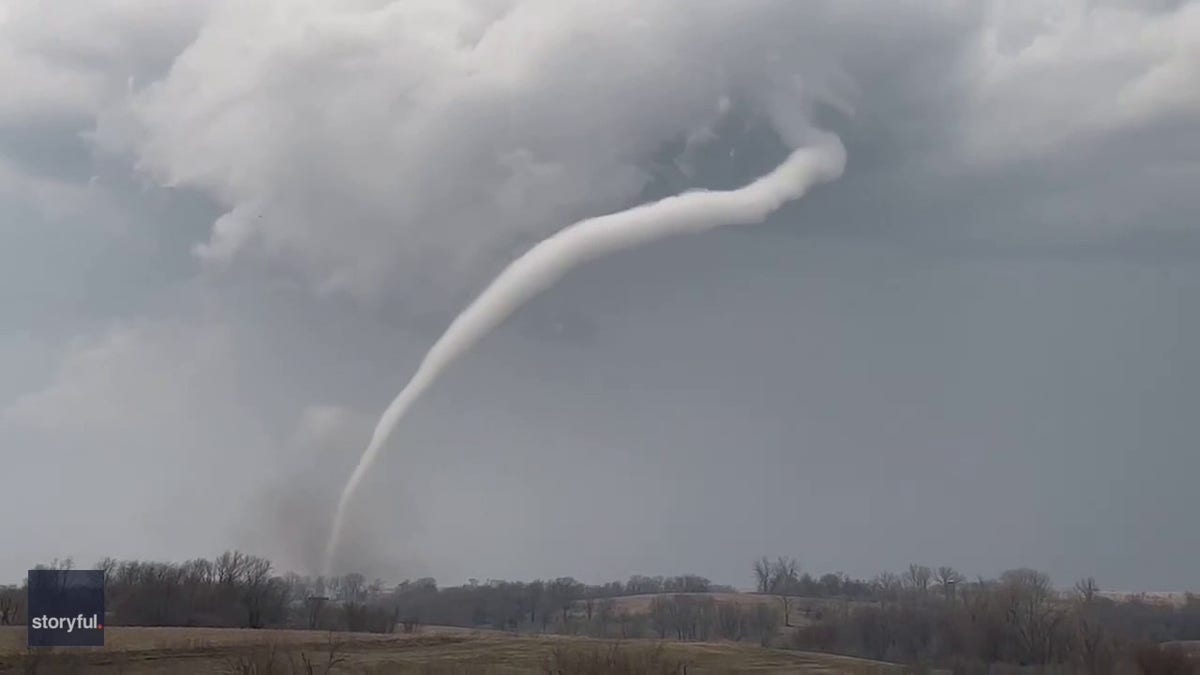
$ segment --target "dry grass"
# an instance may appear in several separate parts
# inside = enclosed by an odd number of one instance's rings
[[[672,593],[654,594],[645,594],[613,597],[612,600],[617,611],[625,611],[631,614],[644,614],[648,613],[655,598],[682,596],[701,598],[710,598],[719,602],[730,602],[738,605],[751,607],[762,604],[769,604],[776,605],[779,601],[775,595],[740,593]]]
[[[308,646],[324,643],[328,633],[317,631],[268,629],[254,630],[231,628],[157,627],[105,627],[105,647],[86,650],[92,652],[101,650],[120,652],[154,650],[183,651],[267,644],[277,644],[281,646]],[[24,627],[0,626],[0,656],[26,650],[26,633]],[[482,632],[474,629],[444,626],[426,626],[421,628],[422,635],[474,635]],[[396,636],[370,633],[343,634],[355,644],[394,640]]]
[[[679,593],[645,594],[611,597],[617,612],[625,612],[632,615],[647,614],[651,611],[651,605],[656,598],[682,596],[693,597],[699,599],[710,598],[718,602],[729,602],[744,608],[751,608],[758,605],[766,605],[777,610],[782,607],[779,596],[772,594],[741,592],[718,592],[714,593]],[[813,623],[804,613],[805,607],[817,607],[838,605],[844,601],[800,596],[789,596],[789,615],[787,623],[792,627],[803,626]]]
[[[24,629],[0,629],[0,670],[49,674],[85,671],[103,673],[236,673],[244,675],[282,675],[342,673],[481,674],[551,673],[565,675],[598,675],[604,673],[678,674],[682,673],[901,673],[903,669],[866,660],[761,648],[738,644],[630,642],[618,643],[578,638],[544,636],[520,637],[458,629],[432,629],[421,635],[330,634],[304,631],[117,627],[106,629],[106,647],[30,654],[24,650]]]

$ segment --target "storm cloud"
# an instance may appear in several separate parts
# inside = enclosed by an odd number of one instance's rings
[[[297,571],[314,571],[334,500],[377,416],[454,314],[513,258],[565,224],[690,189],[730,189],[772,169],[803,133],[780,120],[810,121],[841,136],[849,155],[844,179],[775,214],[764,227],[661,243],[590,264],[529,305],[446,374],[396,436],[406,461],[383,460],[351,516],[356,562],[375,576],[604,578],[689,571],[741,585],[756,555],[795,554],[808,569],[867,575],[918,560],[986,574],[1022,564],[1048,570],[1059,583],[1094,574],[1106,588],[1193,588],[1200,535],[1194,527],[1200,314],[1193,299],[1200,285],[1200,2],[827,2],[747,1],[173,2],[4,0],[0,6],[0,421],[0,460],[10,500],[33,504],[50,490],[60,499],[0,534],[0,578],[54,557],[136,556],[179,559],[243,545]]]

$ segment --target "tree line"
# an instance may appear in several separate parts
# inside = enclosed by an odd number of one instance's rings
[[[230,550],[213,559],[200,558],[179,563],[105,558],[91,568],[105,571],[107,625],[292,628],[388,632],[424,624],[600,634],[635,637],[652,632],[645,617],[635,617],[619,610],[611,600],[619,596],[700,593],[733,590],[696,575],[634,577],[592,586],[569,577],[523,582],[472,579],[461,586],[441,587],[430,577],[390,585],[379,579],[369,581],[359,573],[330,577],[278,574],[269,559]],[[0,586],[0,625],[24,623],[25,589],[17,586]],[[38,568],[70,569],[72,560],[56,561]]]
[[[1018,672],[1107,674],[1112,673],[1200,673],[1200,651],[1184,643],[1200,639],[1200,596],[1189,594],[1177,605],[1138,599],[1115,601],[1103,596],[1094,578],[1081,579],[1068,592],[1054,589],[1047,575],[1032,569],[1010,569],[995,579],[977,578],[971,581],[952,567],[933,568],[915,563],[902,573],[883,573],[869,581],[849,579],[842,575],[823,575],[819,580],[800,573],[793,558],[759,559],[752,565],[758,592],[774,595],[789,627],[786,633],[787,646],[946,669],[956,672],[996,673],[1001,665]]]
[[[838,574],[804,573],[795,558],[758,559],[751,565],[757,594],[711,595],[714,591],[734,592],[699,576],[634,576],[624,581],[588,585],[571,577],[529,581],[471,580],[462,585],[441,586],[431,577],[390,584],[355,573],[327,578],[277,572],[269,559],[229,550],[218,557],[179,563],[106,559],[92,567],[105,570],[107,625],[290,628],[342,631],[413,632],[425,624],[486,628],[513,632],[566,633],[612,639],[717,640],[744,641],[779,647],[821,651],[969,672],[1002,672],[1000,666],[1019,672],[1154,673],[1200,673],[1200,667],[1182,646],[1162,646],[1200,639],[1200,597],[1191,595],[1174,605],[1135,600],[1117,602],[1104,597],[1094,579],[1083,579],[1067,592],[1054,589],[1046,575],[1030,569],[1011,570],[994,579],[968,579],[953,568],[912,565],[901,573],[883,573],[867,581]],[[0,585],[0,624],[24,624],[25,588]],[[71,568],[69,559],[38,567]]]

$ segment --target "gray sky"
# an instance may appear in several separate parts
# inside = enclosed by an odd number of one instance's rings
[[[844,177],[785,208],[764,225],[666,241],[590,264],[526,307],[449,372],[404,421],[354,509],[345,560],[371,575],[527,578],[570,574],[585,580],[690,572],[742,586],[757,555],[796,555],[805,570],[868,576],[916,561],[990,575],[1017,565],[1043,569],[1062,585],[1087,574],[1113,590],[1197,590],[1200,362],[1200,2],[827,2],[672,0],[590,3],[502,0],[467,2],[157,2],[0,0],[0,267],[0,470],[12,516],[0,523],[0,580],[56,556],[182,559],[240,546],[296,571],[315,572],[337,494],[383,409],[448,321],[509,259],[567,223],[687,189],[735,187],[770,169],[809,125],[840,134],[850,157]]]

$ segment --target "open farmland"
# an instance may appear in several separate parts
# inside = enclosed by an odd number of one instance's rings
[[[697,592],[693,593],[651,593],[612,597],[616,608],[620,611],[625,611],[636,614],[644,614],[649,613],[653,602],[656,598],[669,597],[681,597],[710,598],[715,601],[722,602],[732,602],[742,606],[753,606],[759,604],[777,605],[779,601],[778,596],[766,594],[725,592]]]
[[[761,648],[747,645],[707,643],[662,643],[640,640],[618,643],[581,638],[545,636],[529,637],[451,628],[427,628],[417,635],[330,634],[310,631],[225,629],[117,627],[106,629],[106,647],[31,654],[25,649],[24,628],[0,628],[0,672],[68,673],[81,671],[104,673],[380,673],[791,673],[901,673],[905,670],[886,664],[844,657]]]

